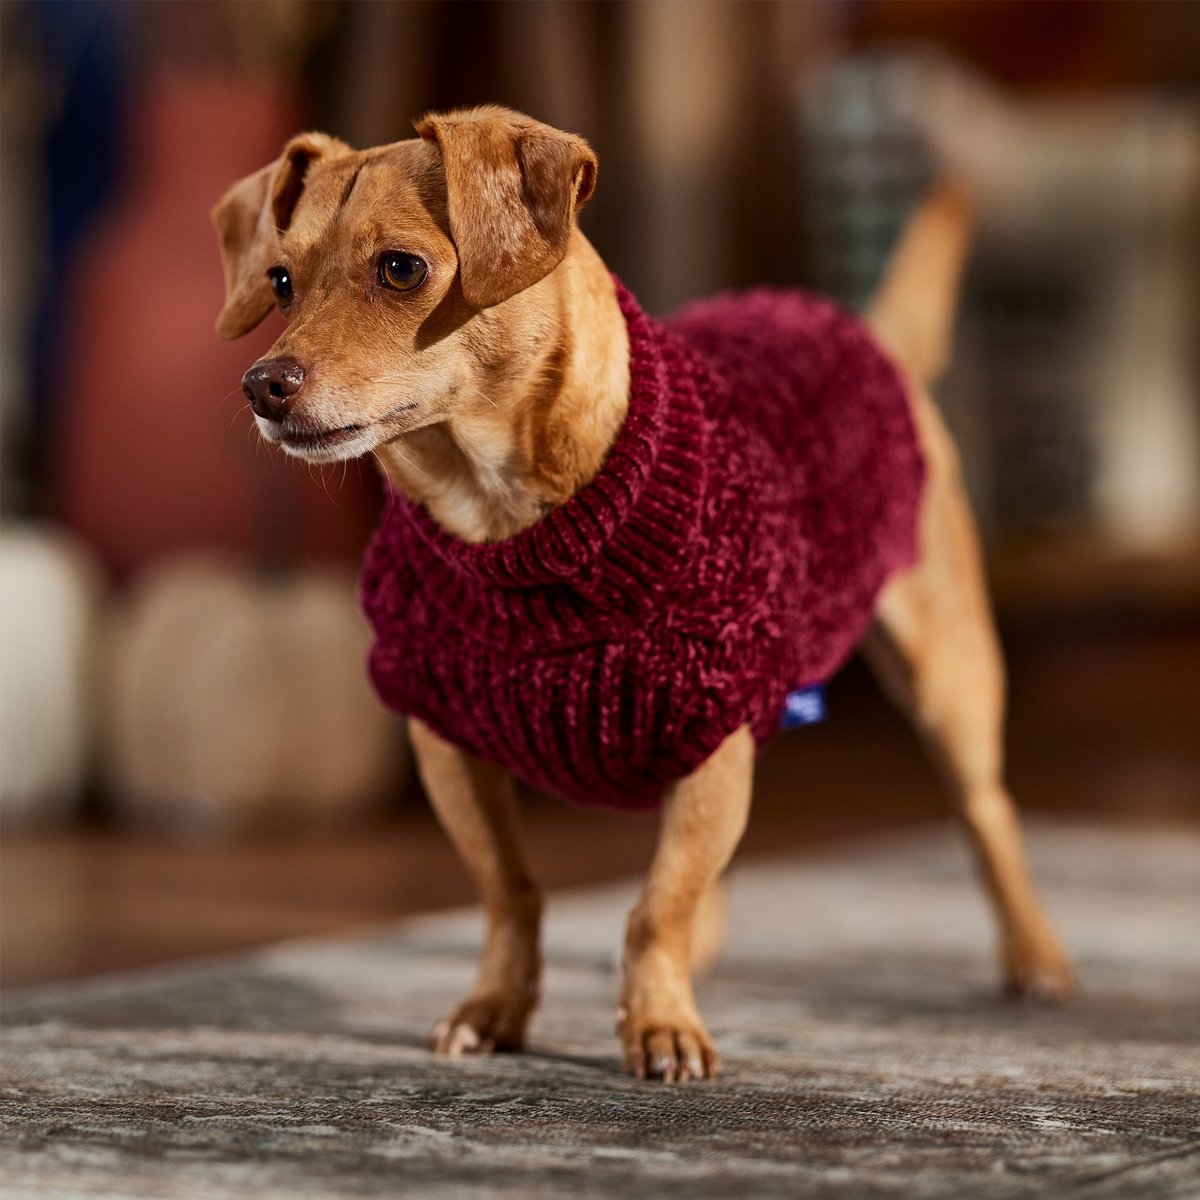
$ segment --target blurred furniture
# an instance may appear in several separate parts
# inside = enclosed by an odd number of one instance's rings
[[[1088,536],[1116,553],[1194,554],[1200,535],[1200,378],[1194,345],[1200,310],[1200,107],[1185,97],[1126,92],[1058,97],[1009,95],[960,63],[927,49],[844,59],[810,81],[801,106],[809,173],[814,259],[822,286],[861,305],[871,293],[905,209],[934,175],[950,174],[965,180],[978,199],[979,231],[963,312],[955,370],[940,395],[963,452],[969,481],[986,525],[1001,538]]]
[[[218,342],[212,328],[223,301],[223,280],[209,210],[229,185],[272,160],[300,121],[288,90],[276,82],[178,70],[154,75],[143,84],[132,133],[130,183],[110,220],[63,281],[65,343],[61,349],[59,424],[52,442],[56,508],[119,578],[168,554],[191,546],[248,552],[339,555],[353,562],[361,547],[378,490],[372,466],[339,468],[332,488],[318,472],[262,448],[239,384],[244,371],[277,337],[281,327],[276,317],[236,344]]]
[[[364,669],[370,634],[357,606],[354,573],[348,569],[307,567],[284,573],[254,572],[192,555],[158,565],[133,584],[126,605],[114,616],[104,658],[105,776],[113,810],[132,825],[154,826],[185,834],[224,834],[259,829],[330,828],[385,808],[397,789],[402,726],[376,699]]]
[[[0,659],[4,680],[0,692],[0,819],[7,826],[59,820],[76,814],[86,783],[93,746],[93,671],[98,633],[103,577],[91,553],[69,533],[48,523],[6,521],[0,531]]]

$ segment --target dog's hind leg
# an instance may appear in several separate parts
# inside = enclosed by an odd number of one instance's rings
[[[528,873],[518,842],[515,785],[507,771],[473,757],[442,739],[419,721],[410,718],[409,727],[419,772],[434,810],[476,884],[485,907],[487,926],[477,982],[468,997],[435,1029],[430,1041],[434,1050],[452,1056],[522,1048],[529,1021],[538,1003],[542,962],[540,950],[541,894]]]
[[[921,519],[921,558],[917,565],[888,584],[878,601],[875,624],[862,648],[887,691],[913,721],[946,779],[955,809],[964,824],[999,919],[1006,984],[1016,994],[1059,999],[1072,988],[1071,967],[1030,878],[1017,815],[1003,778],[1004,669],[992,619],[977,537],[961,481],[957,454],[931,401],[921,389],[913,389],[914,413],[927,457],[928,475]]]

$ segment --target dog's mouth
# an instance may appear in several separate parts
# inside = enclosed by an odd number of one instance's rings
[[[285,448],[297,453],[311,453],[326,452],[355,439],[368,427],[361,424],[352,424],[332,429],[315,431],[302,429],[289,430],[285,425],[280,428],[278,440]]]
[[[260,432],[265,440],[277,444],[286,452],[295,456],[318,461],[329,461],[358,456],[393,435],[396,419],[418,407],[417,401],[400,404],[374,421],[324,428],[314,427],[306,423],[286,418],[281,422],[258,421]]]

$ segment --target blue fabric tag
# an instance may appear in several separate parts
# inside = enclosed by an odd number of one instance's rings
[[[822,722],[827,716],[823,684],[794,690],[787,695],[780,719],[780,728],[786,730]]]

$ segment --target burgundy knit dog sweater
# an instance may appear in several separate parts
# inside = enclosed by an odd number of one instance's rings
[[[438,527],[426,511],[392,491],[366,554],[361,596],[378,637],[369,662],[374,683],[387,705],[420,718],[443,737],[536,785],[586,804],[630,810],[656,806],[666,785],[691,773],[741,724],[749,723],[761,748],[776,729],[789,691],[828,678],[852,652],[870,624],[875,598],[888,576],[914,562],[923,466],[902,382],[861,323],[825,299],[790,290],[728,294],[691,305],[663,324],[647,317],[618,282],[618,298],[630,333],[631,387],[627,417],[599,474],[569,501],[517,535],[495,543],[469,544]]]

